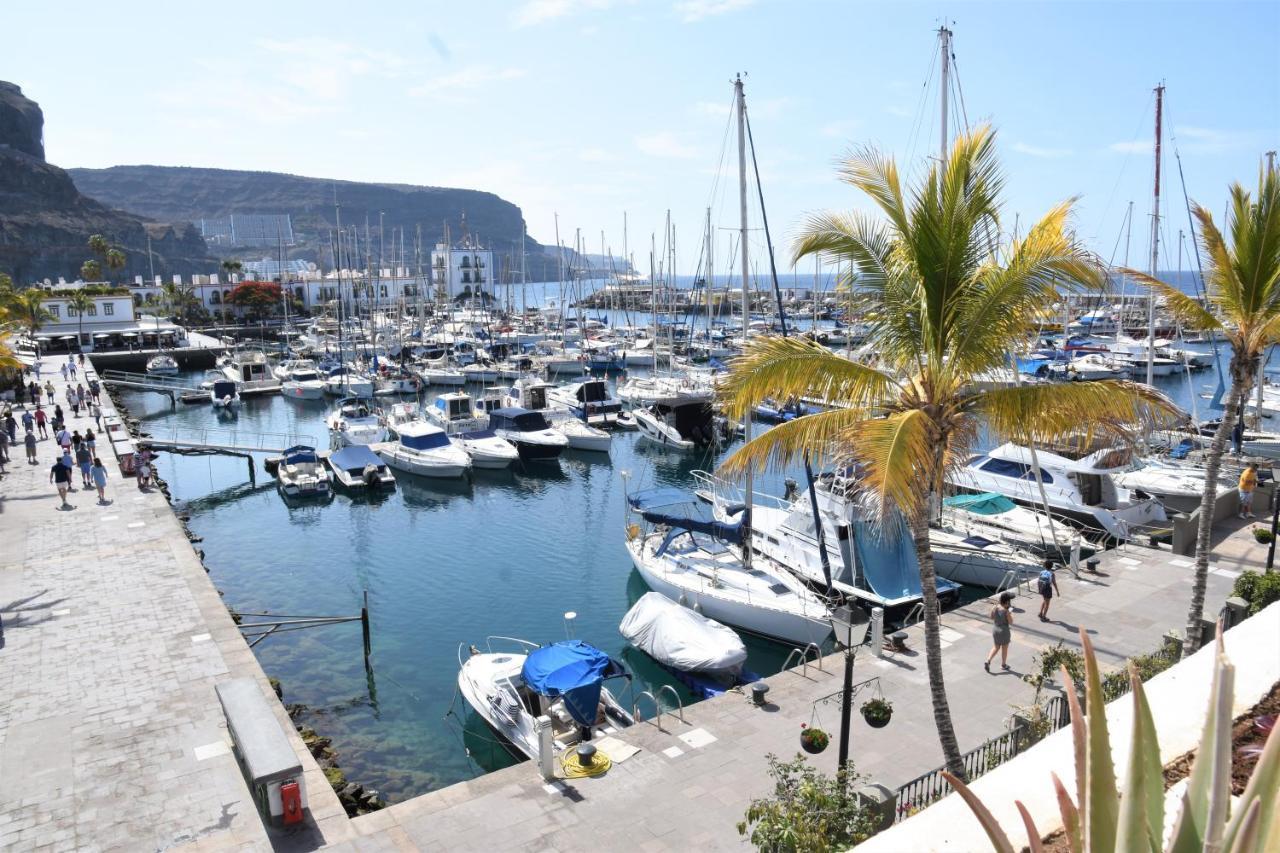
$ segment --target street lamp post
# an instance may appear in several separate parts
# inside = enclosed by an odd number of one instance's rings
[[[846,605],[835,610],[831,615],[830,620],[837,643],[844,646],[845,658],[843,685],[841,696],[841,727],[838,760],[838,771],[842,778],[848,761],[851,708],[853,688],[853,669],[856,650],[864,641],[870,625],[866,614],[860,610],[856,610]]]
[[[1272,538],[1269,544],[1266,568],[1267,573],[1272,570],[1275,556],[1277,531],[1280,527],[1280,466],[1271,467],[1273,480],[1272,501],[1272,507],[1273,511],[1271,525]]]

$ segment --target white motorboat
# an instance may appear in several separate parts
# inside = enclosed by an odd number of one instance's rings
[[[511,443],[517,450],[521,459],[525,461],[543,461],[558,458],[569,443],[568,439],[563,433],[552,428],[542,413],[514,407],[508,407],[493,410],[489,414],[489,426],[497,436]]]
[[[463,386],[468,379],[461,369],[451,364],[446,356],[433,359],[426,359],[417,370],[418,375],[424,383],[434,386]]]
[[[323,399],[325,392],[325,384],[315,366],[307,360],[295,360],[283,378],[281,386],[281,393],[286,399],[299,400],[314,400]]]
[[[623,409],[622,400],[610,396],[606,381],[598,378],[590,378],[583,381],[550,388],[547,392],[548,401],[571,412],[574,416],[591,424],[608,425]],[[520,403],[527,408],[535,408],[524,403]]]
[[[376,409],[371,408],[367,400],[357,397],[348,397],[340,400],[326,419],[331,438],[331,447],[338,448],[354,445],[367,445],[382,441],[385,437],[385,421]]]
[[[287,359],[282,361],[272,369],[272,373],[275,377],[283,382],[287,380],[292,372],[297,369],[310,369],[315,370],[315,364],[311,359],[300,358],[296,359]]]
[[[313,448],[305,445],[299,445],[287,449],[277,463],[276,474],[280,490],[288,497],[323,497],[331,494],[330,484],[321,461]]]
[[[1128,363],[1109,358],[1099,353],[1089,353],[1068,361],[1051,364],[1048,369],[1051,376],[1072,381],[1093,381],[1124,378],[1128,375],[1130,367]]]
[[[372,380],[355,369],[345,365],[331,369],[324,378],[324,391],[331,396],[369,398],[374,396],[374,385]]]
[[[623,350],[621,356],[624,364],[629,367],[637,366],[648,367],[654,367],[656,363],[654,341],[647,338],[637,338],[632,346]]]
[[[1157,500],[1140,496],[1116,481],[1115,476],[1129,470],[1131,454],[1124,448],[1105,448],[1086,455],[1064,449],[1062,454],[1038,449],[1033,460],[1030,449],[1007,442],[987,453],[974,456],[966,465],[950,470],[946,480],[952,487],[963,491],[1002,494],[1019,503],[1032,508],[1043,507],[1047,498],[1048,509],[1090,529],[1099,530],[1118,540],[1129,540],[1133,528],[1166,523],[1168,519],[1163,506]],[[1038,464],[1044,497],[1037,482],[1033,462]]]
[[[511,443],[499,437],[488,426],[488,416],[475,411],[473,398],[465,392],[451,392],[439,396],[433,405],[424,411],[427,419],[439,425],[456,443],[460,443],[471,459],[473,467],[479,469],[505,469],[519,459],[519,452]]]
[[[160,353],[148,360],[145,367],[147,375],[164,376],[176,376],[179,372],[179,366],[175,358],[169,355],[164,353]]]
[[[747,650],[741,639],[732,629],[672,600],[657,592],[647,592],[637,601],[623,618],[618,630],[630,643],[666,667],[677,672],[704,675],[727,687],[739,682],[747,656]]]
[[[237,387],[237,383],[226,378],[213,381],[209,390],[210,400],[215,410],[219,409],[234,412],[239,409],[241,402]]]
[[[662,447],[685,451],[710,446],[717,441],[710,391],[689,390],[667,397],[660,398],[647,408],[636,408],[632,412],[643,438]]]
[[[617,386],[616,397],[632,407],[648,407],[662,399],[675,398],[685,395],[697,396],[704,395],[706,399],[710,399],[713,389],[709,374],[692,373],[682,376],[659,376],[631,377]]]
[[[571,416],[566,415],[554,418],[549,421],[552,427],[562,433],[566,438],[570,449],[607,453],[610,451],[612,438],[610,433],[586,423]]]
[[[634,719],[602,683],[608,679],[630,676],[623,665],[586,643],[571,640],[540,647],[527,641],[503,637],[489,637],[484,652],[474,646],[459,646],[458,689],[462,696],[485,721],[523,755],[536,761],[544,750],[534,725],[537,718],[545,716],[551,720],[548,745],[557,755],[580,744],[634,724]],[[516,646],[519,651],[494,651],[495,643]]]
[[[830,613],[824,601],[795,578],[764,556],[756,556],[749,567],[744,565],[738,547],[742,539],[741,525],[697,519],[689,496],[675,489],[649,489],[627,496],[629,509],[639,514],[642,523],[628,523],[626,545],[634,566],[650,587],[674,601],[725,624],[802,647],[812,642],[820,646],[831,633]]]
[[[395,478],[386,463],[367,445],[350,445],[334,451],[325,459],[333,484],[352,491],[375,491],[395,488]]]
[[[931,550],[937,575],[956,583],[989,588],[1016,587],[1019,582],[1026,582],[1035,578],[1041,569],[1041,560],[1036,556],[995,539],[975,534],[968,534],[943,527],[931,527],[929,533]]]
[[[1194,512],[1200,507],[1206,484],[1205,472],[1201,469],[1185,466],[1172,461],[1139,458],[1134,457],[1129,470],[1113,475],[1117,483],[1139,495],[1149,496],[1159,501],[1170,511],[1188,513]],[[1217,485],[1217,496],[1221,497],[1234,489],[1234,485],[1219,481]]]
[[[374,394],[379,396],[416,394],[420,390],[422,383],[418,378],[407,371],[396,369],[392,369],[376,375],[373,381],[374,385]]]
[[[847,495],[856,494],[853,481],[827,474],[815,479],[813,499],[804,488],[788,499],[753,491],[751,505],[752,552],[783,567],[816,589],[828,589],[869,606],[898,609],[913,605],[923,598],[919,578],[919,564],[914,544],[905,525],[878,530],[864,520],[859,505]],[[700,470],[692,473],[698,486],[697,496],[711,504],[714,517],[723,523],[735,523],[746,504],[746,495],[742,487]],[[813,519],[813,500],[818,503],[827,560],[824,566]],[[946,599],[958,596],[958,586],[944,578],[938,581],[939,596]]]
[[[255,350],[237,350],[228,357],[222,369],[225,377],[236,382],[240,395],[277,392],[281,386],[280,380],[275,377],[265,353]]]
[[[437,425],[420,420],[399,423],[395,428],[396,441],[380,444],[376,452],[388,465],[396,470],[425,477],[454,478],[464,476],[471,468],[471,459],[463,447],[455,445],[448,434]]]
[[[1067,559],[1080,538],[1077,528],[1062,521],[1054,523],[1046,513],[1022,506],[1001,494],[988,492],[959,494],[942,499],[942,510],[938,523],[944,528],[967,535],[975,535],[998,540],[1041,555],[1052,556],[1060,561]],[[1081,541],[1081,556],[1088,556],[1095,548],[1086,541]]]

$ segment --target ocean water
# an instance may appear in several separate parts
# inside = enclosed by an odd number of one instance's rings
[[[635,694],[670,682],[688,703],[691,695],[644,655],[628,648],[616,629],[624,614],[646,588],[623,547],[624,488],[634,488],[663,485],[691,488],[694,469],[713,470],[726,453],[671,454],[640,441],[637,433],[618,432],[610,455],[569,451],[557,462],[500,472],[475,471],[468,481],[427,480],[398,474],[395,492],[374,498],[337,495],[326,503],[287,504],[259,463],[256,486],[250,485],[242,458],[162,456],[158,468],[201,544],[212,580],[230,608],[242,613],[268,612],[285,615],[358,615],[363,591],[369,592],[373,655],[366,671],[358,623],[282,633],[264,640],[254,649],[267,673],[282,681],[285,702],[308,706],[301,720],[332,740],[347,776],[397,801],[509,764],[515,761],[455,691],[459,646],[482,645],[489,634],[546,642],[574,635],[622,658],[636,675]],[[311,435],[318,447],[327,447],[326,401],[296,402],[277,396],[247,398],[234,422],[223,422],[205,405],[171,407],[160,395],[128,391],[123,398],[144,429],[160,434],[172,425]],[[1217,384],[1214,371],[1201,371],[1188,383],[1183,375],[1157,381],[1183,407]],[[776,673],[790,649],[765,640],[747,637],[750,670]],[[780,495],[787,471],[764,475],[758,488]],[[568,610],[578,613],[571,625],[563,617]]]

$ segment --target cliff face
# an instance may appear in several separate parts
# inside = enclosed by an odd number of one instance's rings
[[[507,255],[517,252],[524,223],[520,208],[492,193],[465,189],[340,181],[275,173],[203,168],[136,165],[96,169],[71,169],[70,174],[81,191],[112,206],[135,211],[153,218],[193,220],[223,217],[232,214],[290,214],[298,247],[290,254],[330,264],[329,237],[335,226],[335,197],[340,206],[343,228],[357,227],[362,237],[367,219],[377,257],[379,214],[388,253],[395,235],[403,229],[409,264],[413,266],[412,246],[419,225],[426,248],[441,240],[446,222],[455,241],[462,236],[464,214],[467,231],[501,256],[504,271],[508,265]],[[214,246],[215,252],[249,258],[275,254],[275,247],[240,248]],[[541,257],[541,247],[530,238],[526,244],[531,262]]]
[[[44,161],[42,139],[43,116],[37,104],[24,97],[16,85],[0,82],[0,269],[20,284],[61,276],[74,280],[82,263],[91,256],[86,244],[90,235],[99,234],[124,250],[128,264],[112,276],[117,279],[149,274],[153,265],[156,274],[211,272],[217,270],[217,260],[209,255],[203,239],[189,223],[177,225],[144,221],[137,216],[111,209],[79,192],[67,172]],[[147,258],[147,235],[151,235],[152,263]]]

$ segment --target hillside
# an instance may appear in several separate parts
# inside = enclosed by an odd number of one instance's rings
[[[117,279],[148,274],[152,268],[159,275],[216,271],[218,261],[208,254],[203,238],[186,223],[148,222],[134,215],[110,208],[80,193],[66,171],[45,162],[42,141],[43,116],[38,104],[25,96],[17,85],[0,81],[0,269],[20,284],[61,277],[71,280],[78,276],[81,264],[91,256],[86,245],[91,234],[100,234],[126,252],[127,266],[115,275]],[[151,239],[152,259],[147,258],[148,235]]]
[[[492,193],[475,190],[333,180],[277,173],[203,168],[135,165],[96,169],[73,169],[69,171],[81,191],[111,206],[136,211],[155,218],[197,221],[237,214],[289,214],[298,245],[289,254],[330,265],[329,242],[335,223],[335,198],[340,206],[343,227],[355,226],[362,233],[367,219],[376,248],[380,213],[389,252],[392,234],[402,229],[409,247],[420,225],[423,243],[430,246],[441,240],[446,222],[455,241],[462,235],[464,214],[467,231],[500,254],[505,270],[508,256],[517,250],[524,223],[520,208]],[[211,247],[220,255],[251,258],[276,252],[274,247]],[[539,245],[530,238],[526,243],[530,264],[548,265]],[[547,271],[530,269],[530,277],[537,278]]]

